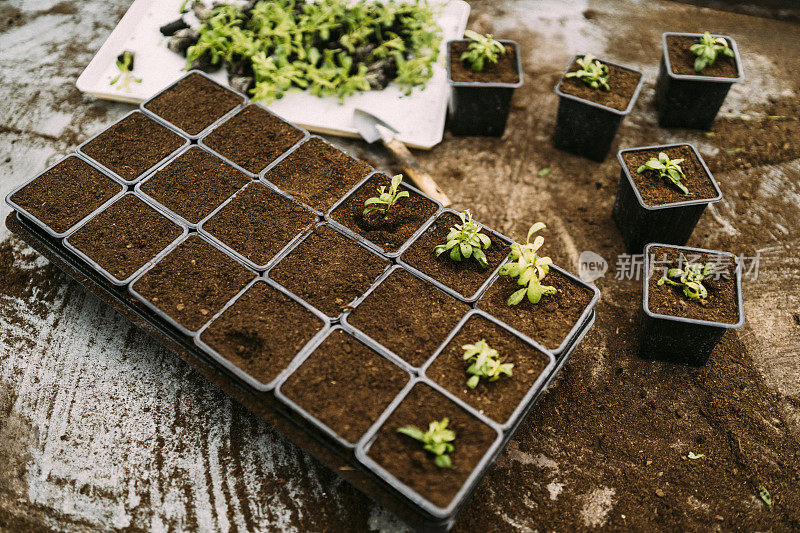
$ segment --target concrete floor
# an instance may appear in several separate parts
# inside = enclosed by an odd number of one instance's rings
[[[691,243],[761,257],[759,277],[745,284],[747,325],[738,334],[745,362],[757,370],[748,386],[766,387],[778,436],[795,450],[800,440],[800,236],[800,156],[797,120],[800,109],[800,25],[664,2],[474,1],[471,26],[519,41],[524,51],[525,86],[517,93],[507,133],[502,140],[451,138],[419,158],[461,208],[470,207],[478,219],[509,234],[522,233],[534,219],[549,222],[548,252],[558,264],[576,272],[579,253],[591,249],[611,262],[611,271],[597,283],[603,294],[596,325],[545,399],[548,410],[569,409],[568,390],[595,390],[614,382],[612,368],[648,372],[651,364],[636,360],[633,344],[616,342],[621,334],[635,335],[639,288],[635,281],[614,279],[614,260],[623,249],[609,215],[619,169],[614,157],[599,165],[553,150],[549,140],[557,107],[552,88],[571,54],[584,51],[645,70],[646,83],[638,104],[617,137],[621,147],[681,141],[692,141],[711,164],[726,197],[704,215]],[[178,359],[1,230],[0,242],[0,528],[78,531],[99,529],[164,530],[398,530],[402,525],[255,416],[240,407]],[[69,2],[8,0],[0,4],[0,142],[0,195],[47,166],[82,140],[129,111],[131,106],[98,101],[80,94],[73,83],[128,6],[128,0]],[[621,470],[596,463],[596,446],[584,444],[568,461],[563,450],[576,447],[567,431],[538,414],[524,427],[477,493],[483,518],[471,511],[459,527],[490,523],[492,530],[625,528],[633,484]],[[662,31],[701,31],[707,28],[736,37],[744,58],[746,82],[733,88],[720,116],[728,137],[656,128],[652,102]],[[727,504],[712,497],[670,501],[668,512],[698,516],[691,529],[749,529],[714,510]],[[382,168],[390,165],[383,152],[359,142],[341,141],[344,148]],[[674,392],[699,424],[705,415],[699,389]],[[775,515],[774,530],[788,530],[800,527],[797,508]],[[795,462],[774,482],[788,491],[799,489]],[[781,125],[785,138],[776,146],[759,143],[758,134]],[[654,445],[663,451],[680,445],[680,435],[661,435]],[[648,529],[678,529],[663,513],[652,517]],[[567,519],[558,525],[546,518],[551,499]],[[533,473],[517,486],[504,478],[513,470]],[[777,501],[798,502],[797,495],[773,493]],[[770,450],[780,465],[792,460]],[[753,514],[765,511],[754,495]],[[546,179],[537,175],[546,166],[553,170]],[[733,420],[753,414],[730,411]]]

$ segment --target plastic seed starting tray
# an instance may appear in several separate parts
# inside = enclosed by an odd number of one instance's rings
[[[387,507],[412,526],[424,530],[448,530],[480,481],[513,436],[518,427],[594,323],[594,306],[599,296],[598,290],[573,277],[574,281],[594,292],[594,297],[557,352],[552,352],[485,312],[475,309],[475,301],[497,277],[496,271],[478,293],[465,298],[432,279],[404,267],[397,254],[384,254],[381,248],[320,215],[316,223],[325,225],[387,261],[389,265],[364,293],[334,318],[326,315],[268,277],[269,271],[291,252],[311,231],[307,226],[266,265],[246,264],[227,247],[202,235],[202,223],[199,231],[139,191],[136,185],[183,151],[177,149],[167,160],[154,161],[148,172],[126,182],[114,170],[95,164],[84,154],[74,155],[121,186],[121,190],[65,231],[58,232],[15,202],[15,195],[48,172],[58,172],[58,163],[10,193],[6,201],[15,209],[6,220],[7,227],[61,269],[157,340],[182,358],[244,405],[280,429],[298,444],[373,499]],[[452,406],[495,437],[460,485],[452,487],[452,496],[446,504],[436,504],[404,483],[369,455],[381,429],[411,391],[417,386],[428,387]],[[285,395],[280,388],[331,334],[341,330],[407,375],[407,383],[374,420],[363,420],[370,427],[356,440],[345,438]],[[472,315],[486,318],[493,328],[500,328],[545,356],[547,362],[541,374],[505,423],[495,422],[428,378],[424,371]],[[400,268],[445,294],[462,302],[470,309],[421,366],[415,367],[367,335],[347,324],[346,315],[392,273]],[[303,307],[318,324],[318,329],[268,383],[248,373],[200,339],[204,331],[256,284],[264,284]],[[154,254],[127,279],[119,280],[69,242],[70,235],[125,195],[134,195],[181,228],[181,235]],[[188,240],[202,244],[252,279],[240,285],[225,303],[209,310],[201,309],[207,317],[201,327],[185,324],[172,308],[165,310],[157,298],[146,298],[131,288],[164,261]],[[421,236],[443,210],[438,204],[436,214],[420,225],[400,251]],[[203,141],[191,139],[165,122],[158,122],[185,138],[186,144]],[[258,182],[274,190],[275,186],[250,174],[252,181],[239,190]],[[505,244],[509,239],[485,227],[493,238]],[[456,465],[459,459],[457,436],[453,458]],[[299,142],[275,159],[279,160],[298,147]],[[343,197],[350,195],[364,180],[359,180]],[[275,190],[286,199],[293,200],[281,190]],[[234,115],[228,114],[217,125]],[[303,142],[310,137],[304,132]]]

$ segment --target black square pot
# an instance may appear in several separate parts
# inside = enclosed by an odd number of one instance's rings
[[[722,35],[712,35],[726,39],[734,53],[734,58],[738,73],[736,78],[675,74],[672,69],[668,52],[667,40],[668,36],[702,37],[702,34],[688,33],[668,33],[661,34],[663,50],[656,87],[655,100],[660,127],[673,127],[699,129],[710,129],[720,108],[733,84],[744,80],[741,58],[736,43],[732,38]]]
[[[469,136],[489,136],[500,137],[504,132],[510,107],[511,100],[514,90],[523,84],[523,77],[519,47],[515,41],[505,40],[500,40],[501,44],[514,46],[516,56],[516,65],[519,81],[515,83],[461,82],[452,80],[451,71],[450,44],[458,42],[469,42],[469,40],[460,40],[447,42],[447,80],[450,86],[451,95],[448,106],[449,114],[449,129],[454,135]]]
[[[670,246],[660,243],[651,243],[645,248],[644,265],[643,317],[640,335],[639,356],[644,359],[680,363],[695,366],[705,365],[710,355],[727,330],[740,328],[745,321],[741,283],[741,264],[736,256],[727,252],[689,247],[673,246],[672,248],[690,253],[694,252],[715,254],[730,257],[735,266],[734,273],[737,291],[738,321],[733,324],[714,322],[654,313],[649,308],[649,282],[651,267],[650,248],[656,246]]]
[[[644,81],[643,72],[606,61],[601,59],[602,63],[640,73],[641,77],[626,109],[622,111],[562,92],[560,88],[564,75],[554,89],[559,98],[556,126],[553,141],[556,148],[583,156],[596,161],[603,161],[608,153],[622,121],[631,111],[636,102]],[[586,54],[573,56],[564,72],[566,74],[576,59]]]
[[[646,244],[657,241],[671,245],[682,245],[687,242],[707,205],[722,200],[722,193],[704,161],[693,145],[685,143],[639,147],[620,150],[617,155],[621,168],[617,194],[612,212],[612,216],[623,237],[628,254],[640,254]],[[622,153],[651,149],[668,148],[678,146],[689,146],[692,150],[718,193],[714,198],[692,200],[652,206],[645,203],[622,157]]]

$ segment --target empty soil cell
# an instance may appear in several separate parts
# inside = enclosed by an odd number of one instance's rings
[[[437,245],[445,244],[451,227],[462,222],[457,215],[448,212],[441,214],[425,232],[415,240],[403,254],[401,258],[407,264],[426,274],[466,298],[472,297],[491,276],[494,271],[505,259],[509,252],[508,246],[486,230],[481,231],[492,239],[490,247],[484,250],[488,264],[485,268],[472,258],[455,261],[450,258],[449,252],[445,252],[437,257],[434,250]]]
[[[200,340],[243,371],[264,384],[271,382],[289,365],[294,358],[325,325],[321,319],[306,308],[283,293],[263,281],[257,281],[201,333]]]
[[[143,107],[190,135],[197,135],[243,102],[243,98],[235,93],[217,84],[197,73],[191,73],[171,87],[154,98]]]
[[[713,65],[707,66],[700,72],[695,71],[694,67],[694,63],[697,56],[689,49],[692,45],[700,42],[699,37],[673,35],[666,38],[671,70],[674,74],[683,75],[736,78],[739,74],[734,58],[718,53]]]
[[[557,288],[557,294],[550,296],[543,296],[538,304],[533,304],[525,298],[519,305],[510,306],[506,303],[509,296],[520,288],[516,280],[505,276],[499,276],[477,302],[477,307],[489,313],[550,350],[557,350],[577,322],[594,296],[594,292],[578,284],[565,275],[552,268],[541,283]]]
[[[12,195],[11,200],[56,233],[64,233],[123,190],[121,185],[84,161],[77,157],[68,157],[46,171]]]
[[[422,280],[402,269],[397,269],[381,282],[369,296],[363,300],[347,318],[347,322],[372,338],[413,366],[419,367],[431,356],[469,309],[467,305],[444,293],[431,284]]]
[[[505,44],[506,53],[498,58],[497,63],[486,62],[482,71],[478,72],[473,71],[469,65],[461,61],[461,56],[468,48],[469,42],[451,42],[449,46],[450,60],[450,78],[455,82],[503,83],[513,84],[519,82],[519,74],[517,70],[516,48],[510,44]]]
[[[447,507],[495,441],[497,433],[454,402],[427,385],[421,383],[414,386],[377,432],[377,436],[367,453],[369,457],[399,480],[434,504],[442,508]],[[449,418],[448,428],[455,432],[454,451],[449,454],[452,462],[452,468],[440,468],[434,464],[434,456],[423,449],[422,443],[396,431],[401,427],[412,425],[426,432],[431,421],[440,421],[444,418]]]
[[[250,104],[216,128],[202,139],[203,144],[250,172],[257,174],[304,137],[303,132],[275,116],[256,104]]]
[[[640,73],[610,64],[606,64],[609,70],[609,77],[607,82],[611,90],[607,91],[599,88],[593,88],[576,77],[569,78],[563,77],[560,82],[559,87],[562,92],[621,111],[626,110],[635,92],[641,77]],[[569,68],[570,73],[581,69],[576,60]]]
[[[426,370],[426,375],[431,379],[477,410],[501,425],[505,424],[551,360],[545,354],[526,343],[509,331],[479,315],[474,315],[469,318],[452,339]],[[498,351],[501,362],[514,364],[511,377],[503,375],[496,381],[490,382],[482,377],[474,390],[466,386],[467,379],[471,376],[465,372],[471,363],[463,359],[464,351],[461,346],[475,343],[484,339],[490,347]]]
[[[261,183],[253,182],[237,194],[208,220],[202,224],[203,231],[207,232],[256,265],[263,266],[304,229],[315,222],[316,218],[312,213],[300,205],[282,196]]]
[[[645,204],[655,206],[684,201],[715,198],[718,194],[710,178],[690,146],[679,146],[667,148],[656,148],[638,151],[622,152],[621,156]],[[660,176],[657,170],[645,170],[642,174],[637,173],[637,169],[653,157],[657,159],[660,152],[664,152],[670,159],[685,159],[680,165],[686,177],[680,181],[690,192],[685,194],[673,184],[671,180]]]
[[[251,281],[255,277],[255,273],[196,235],[191,235],[165,256],[152,268],[134,282],[132,288],[167,315],[190,331],[196,331]]]
[[[388,265],[387,261],[360,246],[329,227],[323,225],[317,227],[269,272],[268,276],[330,317],[336,317],[355,299],[364,294]]]
[[[182,228],[132,194],[126,194],[94,217],[67,239],[71,245],[82,252],[119,280],[124,280],[143,267],[183,233]]]
[[[337,329],[331,333],[281,386],[281,392],[293,402],[319,420],[349,443],[354,444],[372,425],[400,392],[410,379],[408,373],[375,352],[343,330]]]
[[[669,247],[651,247],[650,252],[651,262],[655,267],[648,283],[648,309],[653,313],[728,324],[735,324],[739,321],[737,285],[735,275],[735,264],[730,256],[679,250]],[[709,293],[705,300],[689,300],[683,293],[681,288],[665,284],[658,287],[657,282],[669,268],[679,268],[679,261],[681,253],[689,263],[710,263],[715,264],[717,274],[713,274],[705,279],[702,283]]]
[[[134,112],[104,131],[80,148],[80,151],[127,181],[132,181],[163,160],[187,142],[185,139],[173,131],[138,112]]]
[[[367,163],[354,159],[342,151],[315,137],[300,145],[296,150],[265,174],[264,178],[272,183],[298,200],[321,212],[327,211],[338,200],[374,169]]]

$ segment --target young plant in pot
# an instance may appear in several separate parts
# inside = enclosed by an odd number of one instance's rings
[[[451,94],[449,105],[450,130],[456,135],[502,136],[506,125],[511,100],[514,90],[522,85],[523,81],[519,48],[516,42],[507,40],[497,41],[490,35],[482,35],[468,29],[465,33],[467,39],[448,42],[447,68]]]
[[[681,363],[698,366],[704,365],[726,331],[739,328],[744,324],[744,315],[741,286],[741,266],[735,255],[725,252],[687,247],[651,243],[645,248],[643,307],[643,317],[639,353],[641,358]]]
[[[631,111],[639,94],[643,81],[642,72],[605,61],[601,61],[589,54],[581,56],[575,56],[556,87],[555,92],[560,97],[554,139],[556,148],[583,156],[601,162],[606,156],[622,121]]]
[[[639,254],[647,243],[658,242],[681,245],[687,242],[706,206],[721,199],[722,195],[716,182],[696,149],[690,144],[663,145],[627,149],[617,152],[621,168],[617,196],[611,214],[622,234],[628,253]]]
[[[721,35],[682,33],[668,33],[662,35],[663,50],[656,87],[655,99],[660,126],[702,129],[710,128],[732,85],[744,80],[741,60],[736,43],[731,37]]]

